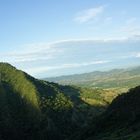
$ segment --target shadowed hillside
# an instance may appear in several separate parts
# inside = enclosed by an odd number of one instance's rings
[[[94,98],[94,103],[90,104],[87,100],[82,99],[84,92],[88,92],[88,89],[83,91],[82,92],[80,88],[68,86],[62,86],[54,83],[50,83],[45,81],[38,80],[21,71],[18,70],[14,67],[9,64],[5,63],[0,63],[0,79],[1,77],[0,84],[0,139],[5,140],[18,139],[23,140],[28,139],[47,140],[45,139],[52,140],[62,140],[68,137],[79,129],[83,127],[87,126],[91,119],[105,111],[107,103],[100,96],[100,94],[96,93],[96,96],[92,96],[92,101]]]
[[[140,138],[140,129],[139,131],[140,125],[140,87],[135,87],[137,88],[132,89],[127,93],[125,93],[119,96],[115,99],[113,101],[105,113],[104,113],[99,117],[95,120],[92,121],[92,125],[88,126],[87,128],[83,129],[83,133],[80,132],[73,136],[72,139],[74,138],[76,140],[139,140]]]
[[[0,63],[0,140],[9,140],[13,139],[22,140],[64,140],[68,139],[75,140],[93,140],[91,139],[100,140],[139,140],[140,136],[140,130],[139,132],[140,122],[140,87],[133,88],[127,93],[122,94],[118,96],[114,91],[100,89],[84,88],[73,86],[61,85],[40,80],[34,78],[10,65],[6,63]],[[112,101],[113,97],[115,99]]]

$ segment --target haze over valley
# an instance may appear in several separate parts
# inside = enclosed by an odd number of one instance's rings
[[[139,0],[78,0],[27,0],[1,0],[0,3],[0,140],[140,140],[140,9],[139,11],[140,4]]]

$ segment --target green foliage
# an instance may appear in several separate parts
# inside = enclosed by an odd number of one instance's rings
[[[112,140],[116,139],[121,140],[139,140],[140,134],[139,130],[140,126],[140,122],[139,118],[140,114],[140,96],[139,98],[140,87],[135,88],[131,90],[126,94],[119,95],[116,99],[116,97],[122,90],[126,91],[128,86],[134,86],[128,84],[130,83],[122,80],[126,85],[124,88],[120,87],[122,83],[119,81],[122,76],[118,78],[118,87],[115,86],[115,77],[113,82],[114,73],[118,77],[115,70],[110,78],[110,81],[106,80],[108,84],[110,82],[111,87],[116,87],[114,88],[105,89],[97,88],[92,88],[72,86],[64,86],[57,84],[44,81],[38,80],[19,70],[8,64],[0,63],[0,73],[1,77],[0,84],[0,140],[6,140],[17,139],[23,140],[27,139],[32,140],[64,140],[69,138],[76,140],[88,140],[92,139],[101,140]],[[133,75],[139,74],[139,69],[132,72],[125,74],[124,77],[129,81],[126,77],[130,75],[133,80],[137,78]],[[102,78],[105,77],[103,73]],[[101,84],[102,88],[104,84]],[[138,82],[137,80],[134,84]],[[110,106],[107,108],[108,104]]]
[[[63,86],[53,83],[46,82],[44,81],[38,80],[21,71],[18,70],[12,66],[4,63],[0,63],[0,73],[1,77],[0,88],[0,138],[5,140],[14,139],[31,139],[52,140],[58,139],[62,140],[68,137],[73,133],[84,126],[88,124],[91,118],[98,115],[105,110],[105,106],[99,106],[92,104],[92,106],[81,98],[87,95],[82,92],[87,92],[89,97],[90,97],[100,100],[100,96],[98,99],[98,94],[90,96],[93,92],[87,89],[82,89],[77,87],[67,86]]]
[[[42,110],[47,111],[51,110],[58,111],[63,111],[71,109],[73,106],[73,104],[71,100],[69,100],[71,99],[67,97],[62,93],[58,93],[55,97],[51,96],[47,98],[43,98],[41,104],[41,106]]]
[[[106,111],[106,112],[99,116],[99,117],[92,120],[92,125],[90,125],[85,128],[80,130],[79,133],[77,133],[71,137],[71,139],[80,140],[93,140],[91,139],[100,140],[115,140],[113,139],[122,140],[139,140],[140,136],[140,111],[140,87],[135,87],[137,88],[132,89],[128,92],[118,96],[119,97],[115,98],[111,104]],[[80,132],[82,131],[83,133]]]
[[[1,81],[6,82],[10,87],[11,85],[12,90],[17,94],[20,94],[21,98],[25,98],[23,99],[26,100],[27,104],[31,102],[32,104],[33,105],[38,108],[39,107],[38,104],[38,98],[35,86],[32,84],[30,80],[27,79],[28,75],[21,71],[17,70],[15,69],[17,68],[12,67],[10,64],[0,63],[0,67]]]

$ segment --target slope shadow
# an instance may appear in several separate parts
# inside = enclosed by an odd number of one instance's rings
[[[9,85],[10,84],[4,81],[1,81],[0,86],[0,139],[3,140],[7,140],[18,139],[22,140],[29,139],[36,139],[37,133],[38,133],[38,129],[37,126],[39,126],[40,115],[38,109],[33,105],[25,99],[19,94],[21,93],[17,93],[13,87]]]
[[[61,92],[63,93],[68,97],[69,97],[73,104],[73,107],[69,109],[70,108],[63,110],[51,110],[48,115],[48,113],[46,114],[41,111],[40,113],[37,108],[34,107],[31,103],[26,101],[23,97],[12,88],[12,86],[7,83],[3,81],[0,86],[0,139],[3,140],[19,139],[22,140],[28,139],[33,140],[62,140],[66,139],[72,135],[74,133],[80,129],[86,126],[90,122],[89,120],[94,117],[94,113],[96,112],[96,116],[102,112],[106,108],[103,106],[92,106],[84,102],[80,97],[80,93],[79,89],[74,87],[68,86],[63,86],[53,83],[45,82],[34,79],[30,79],[36,87],[40,96],[51,96],[55,97],[57,93]]]

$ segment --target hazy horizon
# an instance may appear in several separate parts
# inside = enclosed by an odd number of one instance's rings
[[[116,67],[113,68],[101,70],[95,70],[91,71],[93,70],[86,72],[78,73],[66,74],[62,75],[64,74],[60,75],[56,76],[58,75],[54,76],[41,77],[40,79],[44,79],[51,78],[64,77],[62,76],[66,77],[64,76],[68,77],[66,76],[71,76],[85,74],[97,72],[109,72],[113,70],[123,70],[134,69],[140,67],[140,65],[132,65],[134,66],[130,65],[132,66],[121,67],[117,68],[118,67],[114,68]]]

